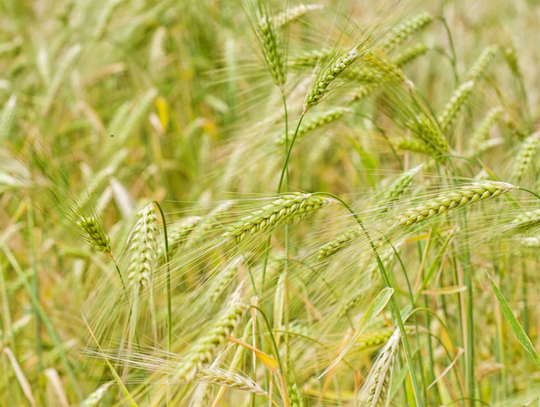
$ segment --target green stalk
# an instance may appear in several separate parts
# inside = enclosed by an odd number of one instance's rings
[[[165,255],[165,259],[167,266],[167,281],[166,285],[167,293],[167,360],[169,363],[171,347],[172,339],[172,310],[171,287],[171,280],[169,258],[169,250],[167,228],[165,216],[163,211],[160,205],[157,201],[153,201],[154,205],[158,207],[162,220],[163,227],[164,233]],[[167,392],[167,407],[169,404],[168,390]],[[167,386],[168,389],[168,383]]]
[[[393,314],[397,321],[401,332],[404,346],[407,364],[413,386],[416,405],[418,407],[424,407],[420,397],[420,393],[413,359],[404,324],[401,315],[397,301],[392,294],[390,301]],[[360,218],[341,198],[333,194],[325,192],[317,192],[312,195],[326,195],[335,199],[341,203],[352,215],[364,233],[377,260],[382,279],[386,287],[394,289],[391,284],[386,273],[384,266],[380,258],[373,242],[370,237],[368,232]]]
[[[39,303],[39,279],[37,266],[36,250],[34,232],[34,219],[32,206],[31,205],[27,207],[27,215],[28,231],[31,253],[32,281],[32,287],[34,295]],[[39,313],[35,305],[34,308],[34,318],[36,341],[36,348],[38,359],[38,369],[39,375],[43,371],[42,348],[41,327],[41,323]]]

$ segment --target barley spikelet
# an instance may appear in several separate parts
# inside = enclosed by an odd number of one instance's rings
[[[112,250],[109,237],[105,233],[102,228],[100,223],[96,216],[83,216],[82,214],[77,222],[77,224],[85,233],[86,240],[88,244],[96,250],[104,253],[113,259]]]
[[[128,271],[128,279],[132,285],[140,284],[142,286],[147,286],[157,262],[157,251],[158,221],[154,206],[155,205],[151,204],[141,210],[138,215],[138,220],[131,234],[130,255],[131,253]]]
[[[468,81],[459,86],[455,91],[452,96],[450,100],[446,105],[442,113],[438,118],[439,123],[442,131],[445,132],[451,127],[461,109],[465,106],[471,95],[474,88],[474,81]]]
[[[112,382],[107,382],[99,387],[98,389],[91,394],[81,403],[80,407],[96,407],[100,402],[106,393],[109,388],[112,384]]]
[[[45,97],[42,113],[44,116],[48,115],[50,109],[59,91],[61,86],[65,81],[78,60],[82,51],[82,47],[77,44],[68,50],[62,60]]]
[[[430,155],[436,154],[436,150],[429,145],[421,141],[403,138],[398,140],[396,144],[396,148],[400,150],[409,151]]]
[[[233,372],[214,367],[207,366],[203,366],[195,376],[195,381],[241,390],[267,397],[267,393],[256,383],[250,379]]]
[[[217,283],[213,288],[210,293],[209,297],[211,303],[214,303],[230,284],[236,275],[238,267],[243,260],[243,256],[239,256],[228,264],[220,274],[218,278]]]
[[[377,407],[385,405],[390,386],[394,363],[399,349],[399,345],[401,338],[400,328],[396,328],[391,336],[381,350],[377,360],[374,364],[362,388],[360,399],[363,406],[370,407]]]
[[[212,210],[209,214],[204,217],[199,221],[197,226],[190,235],[188,240],[186,244],[186,248],[197,246],[202,240],[207,238],[209,233],[217,227],[220,227],[217,222],[220,216],[228,212],[232,205],[233,205],[234,201],[225,201]]]
[[[364,58],[366,64],[381,73],[382,80],[389,83],[392,82],[400,83],[405,81],[406,78],[400,68],[397,66],[383,54],[375,51],[371,51],[366,54]]]
[[[412,182],[414,178],[423,166],[423,163],[403,173],[391,183],[386,187],[382,195],[382,201],[385,203],[381,206],[385,206],[393,202],[401,196],[402,196]]]
[[[350,79],[358,82],[371,83],[376,83],[381,82],[385,79],[382,74],[379,70],[367,67],[366,65],[361,67],[353,67],[346,71],[345,76]]]
[[[523,232],[531,229],[536,227],[540,225],[540,209],[532,211],[529,211],[519,215],[511,222],[510,227],[511,231],[518,231]]]
[[[191,348],[186,358],[180,365],[177,375],[178,378],[188,381],[192,381],[203,366],[204,365],[212,362],[217,350],[221,348],[226,343],[228,338],[233,332],[240,322],[243,315],[247,308],[247,306],[238,300],[238,291],[233,297],[228,307],[224,313],[206,335],[199,339]]]
[[[402,226],[406,227],[432,218],[444,214],[448,211],[457,208],[470,205],[478,201],[494,198],[504,193],[517,189],[513,185],[503,182],[489,181],[485,181],[457,188],[454,190],[441,194],[436,198],[426,203],[406,211],[397,217],[397,223]]]
[[[425,114],[421,113],[412,120],[408,121],[406,125],[411,131],[413,136],[421,141],[427,146],[422,148],[433,153],[446,154],[450,152],[450,148],[446,137],[442,134],[429,117]]]
[[[171,254],[178,249],[178,248],[195,229],[200,222],[204,218],[197,216],[192,216],[185,219],[173,228],[168,232],[168,240],[169,250]],[[162,248],[160,245],[158,257],[163,257],[164,253]]]
[[[15,120],[15,112],[17,101],[17,95],[12,95],[8,100],[5,106],[0,115],[0,140],[5,140],[9,138],[11,134]]]
[[[321,51],[317,50],[312,50],[300,54],[293,57],[288,61],[288,66],[295,69],[313,68],[319,63],[327,62],[330,58],[331,54],[329,50],[325,50]]]
[[[533,237],[528,237],[521,239],[520,238],[520,242],[526,247],[533,248],[539,248],[540,246],[540,236],[531,236]]]
[[[318,260],[322,260],[331,256],[340,250],[346,247],[352,243],[361,233],[362,232],[360,228],[353,228],[339,235],[335,238],[321,247],[318,252]]]
[[[137,125],[147,113],[151,106],[158,93],[156,88],[152,88],[144,94],[132,112],[127,120],[124,124],[119,131],[118,138],[118,144],[123,145],[128,138],[130,136]]]
[[[390,51],[403,42],[411,35],[424,29],[433,21],[433,17],[426,13],[417,16],[399,25],[390,31],[386,38],[379,43],[379,48],[386,52]]]
[[[315,4],[309,4],[307,5],[301,4],[278,14],[274,19],[275,21],[276,27],[281,27],[290,23],[302,17],[306,14],[312,11],[319,10],[325,8],[321,5]]]
[[[527,170],[532,162],[534,157],[537,153],[538,147],[540,140],[540,132],[532,134],[524,140],[515,160],[515,162],[512,174],[512,179],[517,183],[521,180]]]
[[[381,84],[377,82],[378,83],[371,83],[365,84],[359,87],[350,93],[348,101],[350,103],[361,100],[369,96],[375,91],[381,87]]]
[[[124,0],[110,0],[106,5],[104,9],[100,15],[97,23],[95,28],[93,36],[96,41],[101,41],[104,37],[106,32],[112,16],[115,11]]]
[[[474,156],[479,154],[484,151],[489,137],[489,133],[491,129],[495,124],[501,117],[503,113],[503,109],[500,107],[496,107],[489,111],[476,129],[471,137],[471,151],[470,155]]]
[[[406,49],[392,58],[392,62],[397,66],[400,67],[405,65],[420,56],[425,54],[430,49],[425,45],[420,43]]]
[[[300,390],[296,384],[291,385],[293,386],[288,386],[287,388],[289,397],[289,401],[290,407],[305,407],[304,398]]]
[[[329,90],[329,86],[348,68],[353,64],[360,55],[359,46],[355,46],[346,54],[334,59],[329,66],[321,71],[307,93],[304,103],[304,113],[310,108],[318,104],[322,98]]]
[[[296,141],[298,141],[310,132],[327,125],[340,119],[347,113],[351,111],[350,109],[341,107],[337,107],[316,116],[311,117],[307,120],[303,122],[299,130],[296,137]],[[286,140],[284,135],[280,135],[276,141],[277,144],[284,144]],[[291,141],[294,134],[292,131],[289,135],[289,142]]]
[[[498,46],[494,45],[486,48],[482,53],[475,63],[471,68],[467,74],[467,80],[471,80],[476,81],[484,76],[487,68],[493,59],[498,49]]]
[[[306,193],[294,193],[281,196],[276,200],[256,211],[229,227],[223,237],[230,238],[234,238],[235,242],[239,243],[247,237],[258,233],[272,230],[281,225],[301,216],[312,213],[333,202],[333,200],[319,195],[314,195]]]
[[[258,36],[261,46],[266,64],[276,85],[282,88],[286,81],[285,59],[283,49],[283,45],[276,31],[276,28],[270,16],[264,14],[259,22],[258,32]]]

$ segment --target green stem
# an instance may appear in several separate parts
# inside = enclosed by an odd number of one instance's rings
[[[405,351],[406,359],[413,387],[416,404],[417,407],[424,407],[421,398],[415,370],[413,357],[410,348],[403,320],[400,313],[399,307],[394,295],[392,295],[390,299],[393,314],[397,321],[401,332]],[[325,195],[333,198],[340,202],[352,215],[363,231],[376,257],[383,281],[386,287],[393,288],[389,280],[382,262],[366,228],[358,215],[339,197],[333,194],[325,192],[317,192],[312,195]]]
[[[37,267],[36,249],[34,231],[34,218],[32,206],[30,205],[27,209],[28,232],[31,251],[31,264],[33,273],[32,278],[32,284],[33,294],[39,303],[39,279]],[[40,374],[43,370],[42,351],[41,324],[38,308],[34,305],[35,332],[36,338],[36,346],[38,358],[38,371]]]
[[[169,361],[171,349],[172,337],[172,310],[171,287],[171,277],[170,273],[169,252],[168,237],[166,221],[164,213],[160,205],[157,201],[153,201],[154,205],[158,207],[162,220],[164,235],[165,255],[165,259],[167,266],[167,281],[166,285],[167,293],[167,361]],[[168,392],[167,393],[167,406],[169,405],[169,401]]]

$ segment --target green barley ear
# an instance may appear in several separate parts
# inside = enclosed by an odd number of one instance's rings
[[[451,127],[461,109],[465,106],[469,99],[471,95],[474,88],[474,81],[471,80],[460,85],[455,91],[452,96],[450,100],[445,106],[443,111],[438,118],[439,123],[442,131],[445,132]]]
[[[190,235],[196,228],[203,218],[199,216],[192,216],[182,220],[179,224],[173,227],[172,226],[168,232],[168,242],[170,254],[174,253],[178,248]],[[161,258],[164,256],[163,248],[161,244],[158,250],[158,257]]]
[[[331,256],[339,251],[344,248],[350,245],[362,232],[360,228],[353,228],[339,235],[321,247],[318,252],[318,260],[322,260]]]
[[[388,342],[388,341],[395,331],[396,328],[388,327],[365,333],[366,334],[361,335],[356,344],[354,349],[358,352],[372,349],[379,348]],[[416,332],[416,327],[409,325],[405,325],[405,331],[408,336]]]
[[[533,158],[537,153],[540,140],[540,132],[536,132],[525,139],[523,142],[515,160],[515,162],[512,173],[512,178],[517,184],[521,180],[525,173],[528,169],[530,165],[533,161]]]
[[[276,85],[283,89],[286,82],[285,58],[284,55],[282,42],[279,38],[271,16],[264,14],[259,21],[258,34],[266,64]]]
[[[315,130],[323,127],[341,119],[346,113],[351,112],[351,109],[342,107],[337,107],[332,109],[315,116],[309,118],[302,123],[302,125],[298,131],[296,137],[296,142],[303,138],[307,134]],[[285,135],[280,135],[275,142],[278,144],[285,144]],[[289,136],[290,141],[294,133],[292,131]]]
[[[379,48],[386,52],[390,51],[403,42],[410,36],[426,28],[433,21],[433,17],[426,13],[425,14],[421,14],[399,25],[393,29],[391,31],[378,45]]]
[[[397,328],[381,350],[376,362],[373,365],[361,391],[360,400],[365,407],[378,407],[388,405],[387,397],[390,389],[391,379],[394,363],[399,350],[399,346],[401,338],[401,331]]]
[[[281,196],[281,197],[230,226],[224,236],[226,238],[232,238],[237,244],[243,241],[246,237],[255,235],[260,232],[270,231],[282,225],[300,217],[317,211],[333,202],[334,200],[323,196],[306,193],[293,193]]]
[[[293,386],[288,386],[287,388],[289,397],[289,401],[290,407],[305,407],[304,398],[300,390],[296,384],[291,385]]]
[[[109,388],[112,384],[112,382],[107,382],[99,387],[96,391],[91,394],[81,403],[80,407],[94,407],[98,406],[98,405],[103,398]]]
[[[321,51],[315,50],[307,51],[290,58],[287,64],[289,68],[300,69],[313,68],[319,63],[324,63],[329,61],[331,57],[331,49],[326,49]]]
[[[241,285],[238,290],[233,295],[227,308],[220,318],[207,334],[200,338],[191,348],[184,361],[182,362],[176,375],[177,378],[188,381],[192,381],[204,365],[213,362],[216,352],[226,344],[229,337],[240,323],[241,319],[248,307],[240,301]]]
[[[423,166],[425,164],[421,164],[403,173],[386,187],[382,195],[383,206],[386,206],[397,200],[401,196],[402,196],[412,182],[414,178]]]
[[[351,103],[361,100],[369,96],[378,89],[381,87],[378,83],[369,83],[362,85],[350,93],[348,101]]]
[[[48,115],[50,109],[60,89],[61,85],[65,82],[78,60],[82,51],[82,47],[77,44],[68,50],[63,58],[50,86],[47,92],[43,106],[42,113],[44,116]]]
[[[211,290],[209,295],[210,303],[214,303],[232,282],[238,271],[238,267],[244,260],[243,256],[238,256],[238,257],[231,262],[232,263],[227,264],[218,277],[217,281],[215,285]]]
[[[138,220],[131,233],[131,242],[129,250],[130,254],[130,260],[128,270],[128,279],[132,285],[136,285],[147,286],[151,279],[152,273],[157,263],[157,239],[159,234],[158,225],[158,220],[155,209],[153,204],[149,204],[137,214]]]
[[[202,240],[208,237],[207,235],[214,230],[221,229],[219,220],[221,216],[227,213],[234,203],[231,199],[223,202],[198,221],[196,226],[192,233],[188,236],[188,240],[186,243],[186,248],[190,248],[195,247],[202,242]]]
[[[96,41],[101,41],[105,35],[112,16],[115,11],[120,5],[124,0],[109,0],[105,7],[100,15],[94,31],[93,36]]]
[[[17,103],[17,95],[12,95],[8,100],[5,106],[0,115],[0,140],[4,140],[8,139],[11,134],[15,120],[15,111]]]
[[[281,27],[286,25],[296,20],[301,18],[308,13],[312,11],[324,9],[324,5],[312,4],[305,5],[300,3],[300,5],[290,8],[285,11],[278,14],[274,19],[276,27]]]
[[[384,54],[376,50],[372,50],[366,54],[364,58],[366,65],[380,72],[381,74],[382,81],[388,83],[399,83],[406,82],[406,78],[400,68],[396,65]]]
[[[312,107],[318,104],[327,92],[328,94],[330,85],[352,65],[360,56],[360,46],[356,45],[348,52],[332,59],[327,67],[320,70],[313,83],[310,87],[306,96],[303,109],[304,113]]]
[[[467,74],[467,80],[471,80],[476,81],[484,76],[487,69],[494,57],[499,48],[498,46],[494,45],[488,47],[482,52],[480,56],[471,68]]]
[[[511,225],[510,229],[513,231],[518,231],[523,232],[532,228],[536,227],[540,225],[540,209],[538,210],[530,211],[519,215],[512,221],[510,225]]]
[[[484,151],[488,143],[489,133],[491,129],[502,116],[504,110],[500,107],[497,107],[490,110],[475,130],[471,138],[471,149],[470,155],[475,156],[479,154]]]
[[[421,141],[410,139],[406,139],[402,138],[397,141],[396,146],[399,150],[408,151],[430,155],[435,155],[437,151],[429,145]]]
[[[117,145],[123,145],[129,137],[133,132],[135,128],[151,108],[153,102],[157,96],[158,92],[156,88],[152,88],[142,95],[142,96],[133,110],[127,119],[123,124],[119,131],[118,137],[115,138]]]
[[[411,131],[412,136],[427,145],[422,149],[432,152],[430,153],[447,154],[451,151],[446,138],[427,115],[422,112],[415,117],[407,122],[406,125]]]
[[[513,47],[506,47],[504,50],[504,57],[510,69],[514,76],[519,77],[521,77],[521,72],[515,50]]]
[[[403,66],[422,55],[426,54],[429,49],[426,45],[420,43],[406,49],[392,58],[392,62],[399,67]]]
[[[471,205],[478,201],[490,199],[497,197],[500,195],[516,189],[517,187],[504,182],[489,181],[485,181],[461,187],[442,194],[424,204],[419,205],[400,214],[397,218],[398,225],[406,227],[425,221],[444,214],[453,209]]]
[[[112,250],[109,237],[105,233],[102,228],[100,223],[96,216],[88,216],[80,215],[77,225],[85,232],[85,239],[89,245],[98,251],[104,253],[113,259]]]
[[[509,115],[506,115],[504,119],[504,124],[506,127],[514,137],[520,140],[521,140],[525,139],[526,135],[520,128],[512,119]]]

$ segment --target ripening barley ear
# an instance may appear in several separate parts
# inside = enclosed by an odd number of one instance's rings
[[[441,155],[448,154],[450,150],[447,139],[427,115],[422,112],[415,117],[408,121],[405,124],[411,131],[412,136],[416,138],[426,146],[411,144],[410,147],[416,147],[433,155]]]
[[[315,50],[307,51],[290,58],[287,63],[288,67],[299,70],[306,69],[310,69],[314,68],[318,64],[322,64],[328,61],[332,56],[331,49],[324,49],[323,51]]]
[[[471,137],[470,148],[469,156],[475,156],[481,153],[486,150],[489,146],[488,140],[489,138],[489,133],[491,129],[497,122],[501,118],[503,113],[503,109],[501,107],[497,107],[490,110],[475,130]]]
[[[142,96],[133,110],[127,119],[119,129],[118,136],[114,136],[115,144],[111,143],[111,146],[117,145],[123,146],[126,141],[132,134],[135,128],[147,113],[158,94],[157,88],[152,88],[142,95]]]
[[[128,280],[132,286],[139,286],[146,287],[150,281],[155,267],[157,263],[157,239],[159,234],[158,225],[158,220],[155,209],[153,204],[149,204],[137,214],[138,220],[131,233],[129,252],[130,256],[128,271]]]
[[[215,367],[207,366],[202,366],[194,378],[194,380],[200,382],[245,391],[266,397],[269,395],[256,383],[252,380],[236,373]]]
[[[523,233],[532,229],[540,225],[540,208],[539,210],[529,211],[522,214],[516,217],[510,224],[509,231]]]
[[[194,380],[197,374],[205,364],[212,363],[215,356],[216,352],[226,344],[229,337],[240,323],[241,319],[248,307],[240,301],[240,293],[241,287],[240,287],[231,298],[229,305],[225,311],[208,333],[199,338],[191,348],[183,361],[180,365],[175,377],[181,380],[190,381]]]
[[[304,401],[304,397],[302,393],[296,384],[291,385],[287,387],[289,397],[289,401],[290,407],[304,407],[305,405]]]
[[[47,92],[43,106],[42,113],[43,116],[47,116],[59,91],[61,86],[66,80],[79,59],[82,49],[81,45],[77,44],[68,50],[62,60],[55,74],[52,82]]]
[[[475,82],[484,77],[486,71],[489,65],[500,47],[493,45],[486,48],[471,68],[467,74],[466,78]]]
[[[433,21],[433,17],[428,12],[414,17],[392,29],[378,45],[379,48],[387,53],[405,41],[410,36],[426,28]]]
[[[515,77],[520,77],[522,76],[516,53],[514,48],[512,47],[506,47],[503,54],[506,61],[510,69],[510,70]]]
[[[412,182],[418,172],[423,168],[424,164],[421,164],[403,173],[385,188],[383,192],[382,197],[383,204],[379,206],[383,207],[387,206],[392,203],[405,193],[407,189]]]
[[[524,140],[526,136],[526,135],[516,123],[512,119],[509,115],[506,115],[504,119],[504,123],[505,127],[509,130],[512,135],[513,136],[519,140]]]
[[[421,141],[409,139],[399,139],[395,145],[397,149],[405,151],[409,151],[429,155],[436,155],[437,151],[427,144]]]
[[[239,256],[233,260],[233,261],[226,265],[218,277],[215,286],[211,290],[209,295],[210,303],[215,303],[215,302],[231,283],[238,271],[238,268],[244,260],[244,256]]]
[[[481,182],[461,187],[442,194],[426,203],[405,211],[397,217],[397,224],[403,227],[407,227],[433,218],[446,213],[448,211],[457,208],[470,205],[478,201],[483,200],[491,199],[508,192],[517,189],[517,187],[504,182],[488,181]]]
[[[203,218],[199,216],[192,216],[182,220],[179,224],[174,226],[170,228],[168,232],[168,236],[169,256],[173,254],[177,251],[181,244],[186,241],[186,240],[195,229],[200,222]],[[158,258],[164,258],[164,248],[161,244],[158,249]]]
[[[439,123],[442,131],[445,132],[449,129],[455,120],[458,114],[463,108],[467,103],[471,95],[474,88],[474,81],[470,80],[470,81],[464,83],[457,88],[454,92],[449,102],[445,106],[442,112],[438,118]]]
[[[341,119],[345,114],[351,112],[351,109],[342,107],[337,107],[332,109],[315,116],[311,117],[303,122],[300,128],[297,133],[296,138],[296,143],[300,140],[307,134],[310,132],[323,127]],[[280,135],[276,140],[276,144],[284,144],[286,140],[284,135]],[[289,140],[291,140],[295,132],[291,132],[289,135]]]
[[[540,138],[540,131],[531,135],[524,140],[516,157],[512,173],[512,180],[517,183],[521,180],[531,164],[534,160],[535,155],[537,155]]]
[[[219,217],[229,212],[235,201],[229,200],[223,202],[198,221],[192,233],[188,237],[185,248],[187,249],[198,246],[203,240],[208,238],[211,232],[221,231],[222,227],[219,221]]]
[[[391,378],[396,357],[398,353],[401,339],[401,332],[397,327],[391,336],[381,350],[376,362],[374,363],[364,384],[361,391],[360,400],[363,406],[368,407],[376,407],[383,406],[388,404],[387,399],[390,388]]]
[[[231,238],[238,244],[243,241],[246,237],[255,235],[260,232],[270,231],[280,226],[304,215],[310,214],[332,203],[334,200],[323,196],[306,193],[294,193],[281,196],[281,197],[230,226],[222,237]]]

